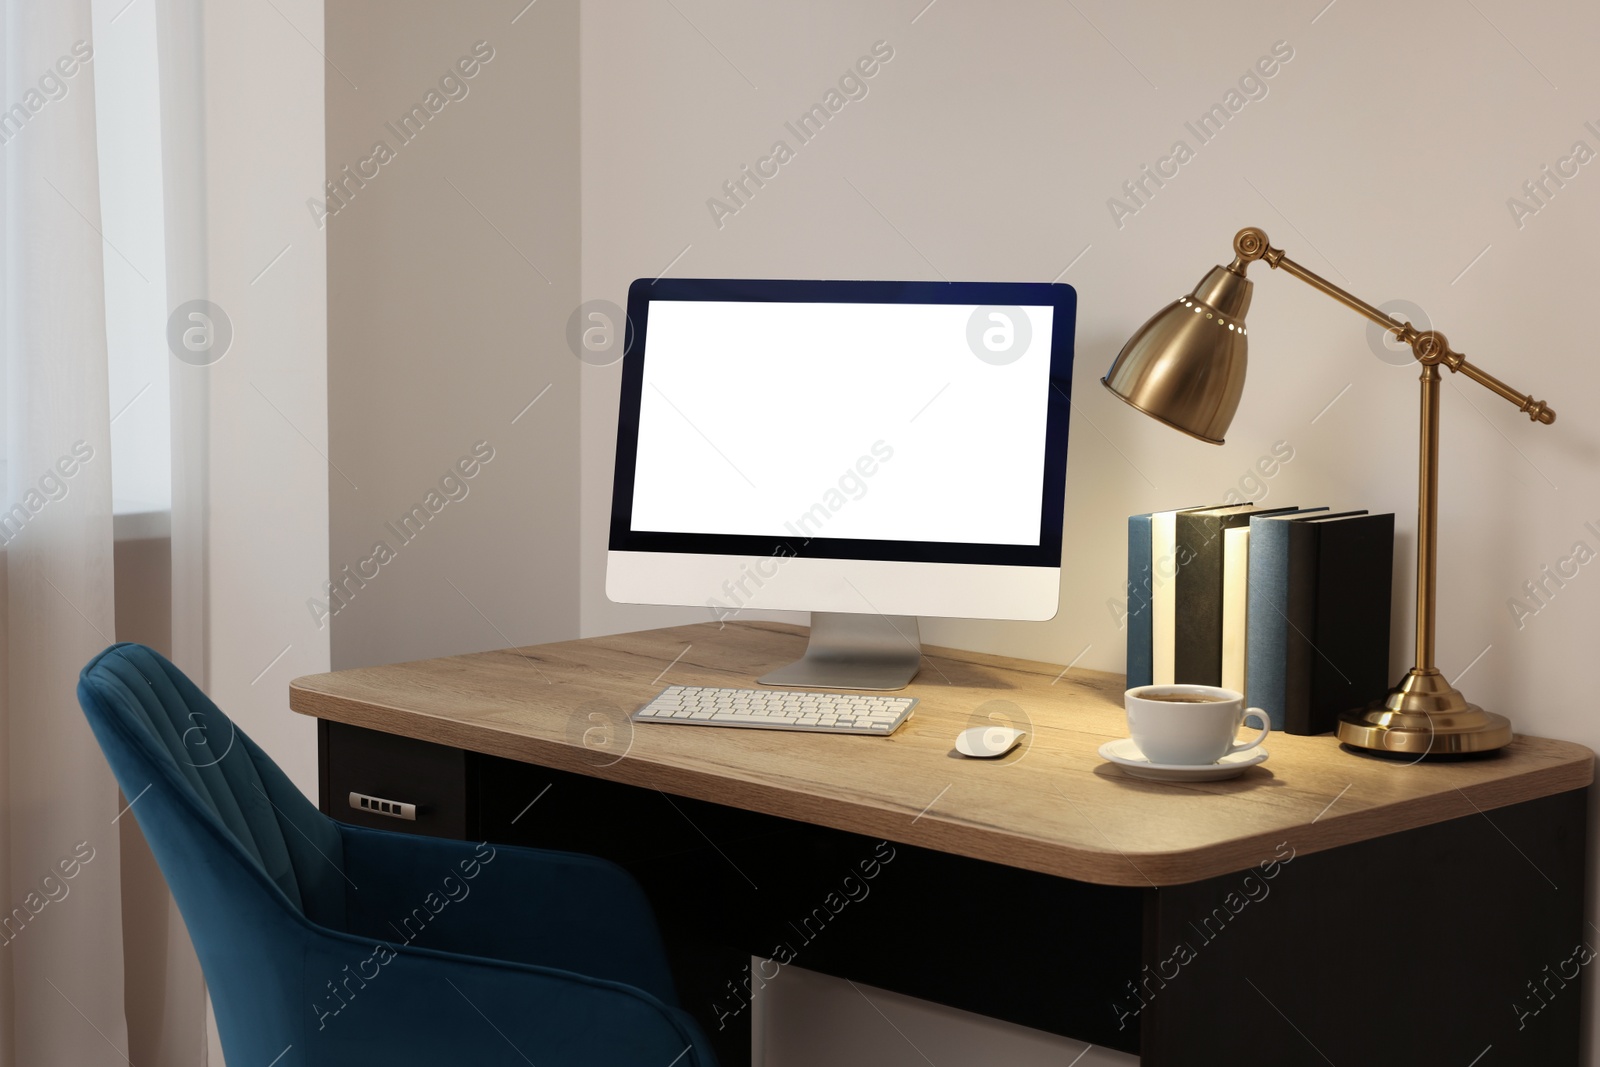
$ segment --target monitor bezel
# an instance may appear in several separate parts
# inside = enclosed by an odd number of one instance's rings
[[[629,286],[627,336],[631,340],[623,358],[609,543],[610,551],[751,556],[781,555],[801,558],[1057,568],[1061,565],[1066,473],[1074,351],[1076,291],[1065,283],[878,281],[743,279],[640,279]],[[652,300],[1049,306],[1053,311],[1039,541],[1032,545],[650,531],[631,528],[644,367],[648,352],[649,310]]]

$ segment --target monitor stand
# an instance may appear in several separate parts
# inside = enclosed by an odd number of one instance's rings
[[[807,650],[801,659],[758,678],[759,684],[783,687],[885,691],[902,689],[917,675],[921,660],[920,636],[917,617],[831,612],[812,612]]]

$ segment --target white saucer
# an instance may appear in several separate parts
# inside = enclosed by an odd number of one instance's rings
[[[1157,781],[1214,781],[1235,777],[1248,768],[1264,762],[1268,757],[1268,752],[1260,747],[1223,756],[1217,763],[1202,765],[1184,765],[1154,764],[1144,757],[1130,737],[1105,743],[1097,750],[1101,757],[1123,768],[1132,776]]]

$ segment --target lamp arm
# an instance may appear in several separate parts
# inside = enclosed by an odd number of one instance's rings
[[[1442,365],[1453,372],[1461,373],[1515,405],[1535,422],[1548,425],[1555,421],[1556,414],[1547,403],[1517,391],[1494,376],[1469,362],[1464,355],[1451,349],[1444,335],[1436,331],[1419,331],[1408,322],[1398,322],[1375,307],[1287,257],[1281,249],[1272,248],[1264,232],[1254,228],[1244,228],[1234,238],[1235,259],[1229,268],[1242,274],[1247,264],[1256,259],[1264,260],[1272,269],[1281,269],[1364,316],[1394,334],[1400,342],[1411,347],[1416,359],[1425,366]]]

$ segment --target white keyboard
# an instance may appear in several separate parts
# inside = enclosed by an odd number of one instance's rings
[[[893,733],[910,715],[918,699],[852,693],[672,686],[633,714],[635,721],[886,736]]]

